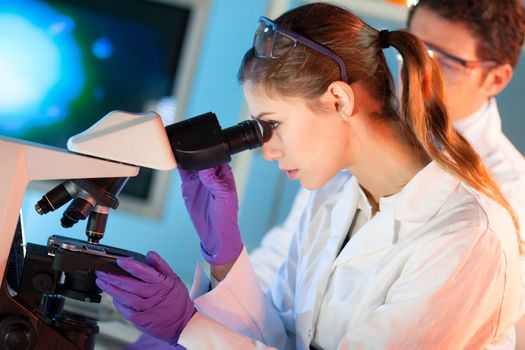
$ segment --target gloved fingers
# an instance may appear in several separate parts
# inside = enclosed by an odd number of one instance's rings
[[[190,171],[184,170],[179,167],[177,168],[180,176],[183,183],[189,180],[192,180],[197,178],[198,176],[198,172],[196,171]]]
[[[126,319],[131,322],[134,318],[134,316],[137,312],[137,311],[123,304],[116,299],[113,299],[113,303],[118,312]]]
[[[97,284],[103,290],[107,291],[109,295],[113,296],[113,302],[117,310],[128,320],[133,323],[140,329],[156,337],[167,341],[172,344],[176,343],[181,332],[185,326],[190,320],[196,311],[195,307],[185,286],[182,283],[175,281],[171,276],[166,279],[163,290],[159,294],[152,298],[141,300],[134,295],[130,295],[117,287],[105,283],[103,279],[97,279]]]
[[[175,314],[161,310],[157,310],[154,312],[143,311],[145,312],[134,312],[121,303],[118,307],[118,310],[126,313],[127,319],[142,329],[170,343],[173,343],[177,341],[180,334],[186,325],[196,312],[196,309],[191,301],[188,303],[172,305],[171,311]],[[151,326],[154,322],[154,327]]]
[[[145,285],[144,282],[132,277],[121,275],[112,274],[101,271],[96,271],[96,276],[111,284],[120,287],[118,288],[126,289],[131,286],[138,285],[137,287],[139,288]]]
[[[216,175],[221,178],[226,180],[227,179],[233,179],[233,173],[231,167],[229,163],[225,163],[216,167],[217,171],[216,170]]]
[[[164,287],[164,283],[150,284],[142,281],[135,278],[126,276],[111,274],[99,271],[97,271],[96,274],[98,279],[103,281],[128,292],[139,296],[143,298],[150,298],[159,293]]]
[[[176,274],[169,265],[159,254],[154,251],[149,251],[146,256],[146,263],[157,271],[167,276],[174,276],[178,277]]]
[[[159,283],[166,279],[166,275],[160,273],[153,268],[134,259],[126,257],[119,257],[116,261],[117,265],[130,274],[136,278],[148,283],[153,284]]]
[[[159,316],[153,313],[147,312],[138,312],[119,302],[114,300],[113,303],[118,312],[125,318],[136,326],[143,331],[159,337],[161,339],[166,337],[171,338],[173,337],[172,333],[169,329],[172,324],[177,322],[170,322],[169,325],[163,324],[158,324]],[[168,341],[168,339],[163,339],[164,341]],[[156,349],[158,347],[153,347]]]
[[[228,193],[232,192],[236,192],[235,185],[232,172],[228,164],[225,164],[212,168],[199,171],[198,175],[202,183],[205,187],[209,189],[216,194],[219,192],[224,192]]]
[[[152,308],[157,305],[160,301],[158,295],[152,297],[146,298],[141,297],[141,296],[120,288],[101,278],[97,278],[95,281],[98,287],[112,297],[114,301],[118,301],[120,303],[124,305],[128,308],[137,311],[143,311],[148,310]]]
[[[180,177],[181,175],[182,183],[181,188],[183,197],[186,203],[190,203],[194,202],[194,198],[200,198],[198,197],[203,195],[201,191],[210,191],[204,186],[203,186],[197,171],[185,171],[179,169]],[[208,195],[206,192],[206,196]]]
[[[167,350],[184,349],[179,347],[178,348],[178,344],[173,346],[167,342],[163,340],[157,338],[149,334],[144,332],[140,336],[135,342],[128,345],[121,350],[142,350],[146,349],[163,350]]]

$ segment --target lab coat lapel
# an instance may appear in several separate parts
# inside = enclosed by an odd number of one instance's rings
[[[375,252],[382,249],[387,248],[393,245],[397,236],[397,226],[391,210],[386,210],[381,212],[380,212],[371,220],[355,233],[336,259],[334,266],[336,266],[344,263],[351,259],[355,259]]]
[[[347,197],[347,199],[342,199],[335,205],[330,214],[331,218],[331,227],[330,238],[326,248],[330,248],[330,253],[333,261],[339,252],[341,245],[347,234],[356,212],[360,194],[359,185],[356,178],[354,176],[346,187],[342,195]]]
[[[334,266],[347,262],[349,259],[358,258],[373,253],[391,246],[404,237],[415,232],[439,211],[445,201],[455,188],[461,183],[454,177],[441,168],[436,162],[432,161],[412,178],[399,194],[392,205],[379,213],[359,230],[355,234],[337,258]]]
[[[379,213],[353,236],[338,256],[339,250],[355,213],[360,195],[357,180],[353,177],[341,192],[339,199],[330,210],[319,208],[319,216],[314,220],[318,225],[325,223],[326,215],[330,215],[330,233],[319,235],[313,232],[326,232],[318,227],[314,228],[311,236],[307,236],[306,244],[320,248],[315,250],[315,254],[303,256],[304,268],[299,268],[296,283],[296,329],[298,349],[308,349],[319,310],[331,274],[338,265],[358,259],[391,247],[406,236],[419,232],[419,228],[438,212],[447,198],[459,184],[458,180],[446,172],[435,162],[431,162],[412,179],[399,194],[392,205]],[[313,251],[305,248],[308,252]]]
[[[334,207],[329,210],[319,208],[315,221],[322,223],[329,215],[331,227],[326,235],[316,235],[312,237],[306,237],[307,243],[323,249],[315,250],[316,256],[310,255],[304,257],[304,269],[298,269],[297,283],[296,316],[296,329],[298,340],[297,349],[307,348],[312,338],[314,326],[332,269],[333,265],[356,210],[359,196],[358,183],[354,177],[347,182],[342,190]],[[313,232],[319,232],[316,228]]]

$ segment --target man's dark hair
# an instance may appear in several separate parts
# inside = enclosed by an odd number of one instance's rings
[[[410,8],[407,23],[408,28],[414,15],[418,8],[424,8],[431,11],[449,21],[464,24],[471,32],[477,40],[477,55],[483,60],[493,60],[501,64],[516,65],[524,41],[525,23],[524,7],[521,0],[421,0]]]

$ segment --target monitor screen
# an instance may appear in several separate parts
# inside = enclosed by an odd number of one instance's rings
[[[119,110],[136,113],[155,110],[166,120],[173,118],[175,108],[174,83],[180,71],[181,54],[187,37],[192,7],[185,1],[119,0],[1,0],[0,5],[0,91],[0,134],[43,144],[65,148],[68,138],[88,128],[110,111]],[[148,198],[155,173],[149,169],[141,169],[138,176],[130,179],[122,193],[142,200]]]

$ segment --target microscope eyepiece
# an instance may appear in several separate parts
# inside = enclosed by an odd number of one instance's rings
[[[215,113],[209,112],[208,113],[195,117],[167,126],[166,130],[178,167],[184,170],[200,170],[213,167],[231,161],[231,155],[242,151],[259,147],[271,137],[271,128],[256,121],[252,120],[243,121],[236,125],[222,130]]]
[[[228,146],[229,153],[234,154],[249,149],[253,149],[262,146],[264,140],[263,136],[265,132],[260,127],[259,123],[249,120],[251,121],[244,121],[231,127],[222,130],[223,137]]]

